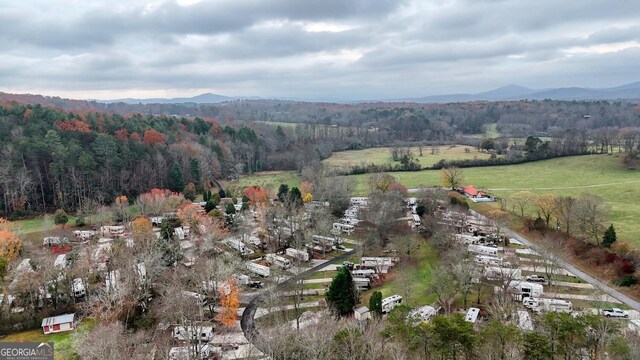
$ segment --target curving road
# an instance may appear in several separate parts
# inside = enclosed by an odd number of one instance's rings
[[[611,286],[588,274],[561,258],[558,258],[557,261],[559,266],[586,281],[607,295],[627,305],[635,310],[640,311],[640,303]],[[540,253],[542,253],[539,246],[533,243],[528,239],[516,233],[510,229],[505,229],[504,231],[506,235],[519,241],[528,247]],[[476,211],[470,210],[473,215],[485,221],[489,221],[486,217]]]
[[[240,322],[241,328],[247,340],[264,353],[268,350],[261,347],[264,343],[261,338],[260,334],[255,327],[255,316],[259,306],[263,301],[267,291],[266,291],[254,297],[249,303],[244,310]],[[337,262],[341,262],[356,253],[356,249],[349,251],[323,263],[294,276],[279,284],[275,285],[275,290],[283,290],[293,282],[302,278],[303,279],[315,272]]]

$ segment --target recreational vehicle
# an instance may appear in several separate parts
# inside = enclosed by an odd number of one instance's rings
[[[382,312],[386,314],[387,313],[388,313],[394,308],[402,304],[403,299],[402,296],[398,295],[393,295],[391,296],[383,299],[382,302]]]
[[[266,254],[264,258],[269,264],[278,266],[279,267],[285,269],[287,269],[291,267],[291,263],[290,263],[289,259],[273,254]]]
[[[359,290],[370,289],[371,287],[371,281],[369,278],[363,277],[352,277],[353,281],[356,286]]]
[[[569,313],[573,310],[571,301],[557,299],[537,298],[529,297],[523,297],[523,304],[526,308],[530,309],[535,312],[545,311],[548,312],[565,312]]]
[[[264,277],[268,277],[270,274],[270,268],[266,266],[251,262],[250,262],[248,263],[247,264],[247,269],[252,272],[256,274]]]
[[[287,248],[285,252],[286,255],[291,257],[299,261],[305,262],[309,261],[309,254],[307,251],[295,249],[293,248]]]
[[[524,282],[517,280],[511,280],[509,283],[509,288],[516,290],[519,293],[515,295],[521,295],[521,298],[529,297],[534,298],[539,298],[543,293],[543,285],[535,283]]]
[[[352,225],[339,223],[333,223],[333,230],[336,232],[340,232],[345,233],[349,235],[353,233],[355,229],[356,228]]]
[[[421,225],[421,221],[420,217],[416,214],[414,214],[413,217],[413,221],[415,226],[419,226]]]
[[[468,246],[468,252],[469,252],[481,255],[496,256],[498,255],[498,250],[496,247],[492,247],[472,244]]]
[[[247,247],[243,242],[238,239],[231,238],[226,240],[226,244],[231,248],[235,250],[241,255],[245,255],[250,253],[249,249]]]
[[[362,257],[361,260],[361,264],[366,267],[392,267],[393,265],[393,259],[389,257]]]
[[[201,342],[209,342],[213,337],[213,327],[209,326],[176,326],[172,332],[172,337],[182,341]]]
[[[471,307],[465,316],[465,321],[470,323],[474,323],[476,322],[480,312],[480,310],[479,308]]]
[[[518,280],[522,279],[521,269],[517,268],[510,268],[502,267],[488,266],[484,268],[484,275],[487,279],[492,280]]]
[[[353,277],[371,277],[375,275],[376,273],[377,272],[373,269],[358,269],[356,270],[352,270],[351,272]]]
[[[72,291],[72,296],[76,298],[80,298],[86,295],[86,289],[84,283],[84,281],[80,278],[74,278],[73,281],[71,289]]]

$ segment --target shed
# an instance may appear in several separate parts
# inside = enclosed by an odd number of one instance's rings
[[[363,306],[354,310],[354,318],[357,320],[362,320],[371,319],[371,314],[369,308],[365,306]]]
[[[44,335],[49,334],[75,330],[75,312],[70,314],[66,314],[53,317],[44,318],[41,325]]]

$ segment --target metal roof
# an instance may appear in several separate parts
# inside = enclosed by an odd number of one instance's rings
[[[44,318],[42,321],[41,327],[48,326],[59,325],[57,324],[71,323],[73,322],[75,317],[75,313],[70,313],[72,314],[66,314],[53,317]]]

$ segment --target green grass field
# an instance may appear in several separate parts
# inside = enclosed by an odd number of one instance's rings
[[[640,216],[640,175],[638,171],[627,170],[618,157],[607,155],[588,155],[553,159],[515,165],[468,168],[463,169],[464,183],[489,190],[491,194],[505,197],[514,192],[522,190],[529,190],[536,194],[549,193],[556,195],[578,196],[586,192],[602,196],[611,208],[611,221],[616,228],[619,239],[628,241],[636,247],[640,247],[640,227],[636,224]],[[440,185],[440,171],[425,170],[416,172],[390,172],[401,183],[409,188],[426,187]],[[257,184],[262,185],[267,184],[276,190],[279,183],[286,183],[293,187],[299,185],[299,179],[295,172],[280,172],[242,178],[239,183],[245,186]],[[369,191],[367,184],[368,174],[347,176],[355,182],[355,195],[366,195]]]
[[[389,147],[360,150],[337,152],[327,159],[323,160],[323,164],[330,169],[347,169],[354,166],[364,164],[374,164],[378,165],[385,164],[394,164]],[[447,160],[484,159],[488,159],[490,154],[482,152],[478,152],[476,148],[470,146],[458,145],[454,147],[444,146],[439,146],[434,148],[425,146],[423,149],[423,155],[420,156],[418,147],[412,147],[411,150],[419,161],[422,167],[431,166],[443,159]],[[469,149],[469,153],[465,152],[465,149]]]
[[[51,223],[47,223],[44,216],[39,216],[35,218],[26,220],[21,220],[15,221],[16,226],[20,229],[21,233],[26,234],[36,232],[40,232],[48,230],[53,227],[53,214],[49,214]],[[69,220],[67,224],[72,226],[75,225],[76,217],[69,214]]]
[[[429,243],[423,240],[416,240],[421,242],[420,247],[415,253],[410,260],[405,259],[401,260],[407,264],[391,270],[390,278],[381,286],[365,292],[361,295],[360,302],[363,305],[368,306],[369,299],[374,291],[381,291],[384,298],[396,294],[405,294],[404,288],[408,285],[412,295],[408,302],[409,306],[418,306],[430,304],[436,301],[437,297],[433,294],[428,294],[427,290],[431,283],[430,280],[433,267],[439,263],[439,259],[437,253]]]
[[[1,339],[0,342],[54,342],[54,354],[56,360],[61,360],[76,359],[77,357],[74,351],[72,341],[72,336],[77,333],[86,332],[90,330],[96,325],[96,321],[92,319],[84,319],[78,327],[75,332],[67,332],[48,335],[44,335],[40,329],[31,330],[8,335]]]

